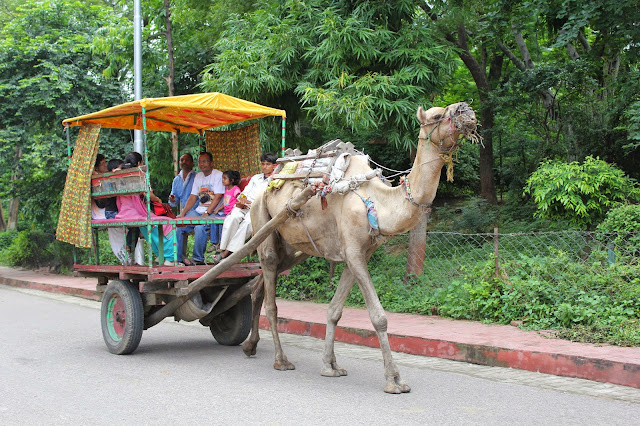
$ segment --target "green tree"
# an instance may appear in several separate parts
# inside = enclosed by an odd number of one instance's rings
[[[636,1],[595,0],[591,1],[559,0],[551,2],[543,0],[492,0],[488,1],[453,2],[445,1],[426,2],[421,5],[445,41],[458,48],[458,54],[474,80],[481,106],[480,115],[485,137],[485,148],[480,151],[481,195],[488,199],[493,165],[492,146],[496,141],[500,184],[507,186],[511,184],[519,191],[523,184],[522,177],[528,175],[541,160],[559,155],[571,161],[594,155],[618,164],[635,177],[638,152],[636,146],[638,123],[635,112],[639,92],[638,59],[640,36],[637,24],[640,14]]]
[[[537,207],[536,215],[543,218],[554,219],[567,219],[581,229],[592,229],[602,221],[610,209],[626,201],[640,201],[640,189],[633,180],[626,176],[622,170],[597,158],[587,157],[583,163],[546,160],[529,178],[525,190],[525,194],[531,194]]]
[[[228,20],[226,29],[216,46],[219,53],[215,61],[206,68],[201,86],[208,90],[222,91],[287,110],[289,133],[294,144],[302,147],[317,146],[329,139],[341,138],[362,146],[370,142],[387,143],[407,151],[417,143],[417,126],[415,111],[419,105],[429,107],[436,95],[455,68],[456,62],[451,50],[438,41],[431,28],[424,23],[422,14],[418,14],[420,1],[410,0],[395,1],[289,0],[283,5],[264,9]],[[426,238],[426,219],[412,231],[411,259],[407,275],[421,274],[424,262],[424,246]]]
[[[100,76],[106,64],[91,52],[91,41],[94,33],[102,24],[110,19],[110,9],[102,5],[91,5],[83,2],[55,0],[48,2],[29,1],[17,8],[15,18],[7,22],[0,31],[0,198],[12,198],[8,226],[15,227],[18,214],[18,199],[21,214],[27,221],[45,228],[52,228],[56,218],[67,166],[66,144],[61,125],[62,119],[79,115],[88,111],[111,105],[121,98],[119,87],[103,81]]]
[[[232,13],[243,13],[253,7],[253,2],[245,0],[230,3],[219,0],[152,0],[141,3],[142,25],[142,97],[171,96],[196,92],[202,70],[213,56],[213,44],[219,37],[224,20]],[[98,31],[93,42],[94,52],[103,56],[106,63],[103,75],[112,82],[121,84],[129,95],[128,100],[132,100],[133,84],[133,11],[129,2],[115,2],[114,7],[114,17]],[[153,156],[150,160],[152,172],[152,186],[157,189],[159,195],[168,195],[168,189],[177,169],[178,151],[185,152],[198,145],[198,138],[185,134],[173,134],[170,141],[163,133],[148,134],[148,145]]]
[[[328,137],[338,137],[356,142],[387,141],[406,150],[416,143],[416,128],[415,111],[418,105],[429,106],[456,64],[450,50],[435,40],[433,33],[416,14],[419,2],[407,0],[391,3],[383,1],[303,1],[290,0],[283,4],[227,19],[225,30],[215,47],[218,53],[214,61],[205,69],[202,85],[206,90],[218,90],[285,109],[288,114],[289,135],[301,146],[317,145]]]

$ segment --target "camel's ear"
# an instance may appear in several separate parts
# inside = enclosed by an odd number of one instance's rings
[[[421,124],[427,121],[426,118],[426,112],[421,108],[423,107],[419,106],[417,112],[417,117]]]

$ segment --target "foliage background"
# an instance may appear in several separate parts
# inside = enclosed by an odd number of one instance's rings
[[[640,149],[640,9],[634,0],[520,0],[456,1],[310,0],[262,1],[180,0],[143,2],[143,94],[150,97],[167,95],[169,70],[166,18],[170,16],[174,48],[176,94],[217,90],[288,111],[288,145],[305,150],[335,138],[348,139],[378,162],[398,171],[409,169],[419,130],[415,115],[418,104],[424,107],[467,101],[480,116],[485,147],[465,145],[460,151],[453,184],[442,181],[429,229],[490,233],[494,227],[515,232],[555,229],[600,230],[604,232],[636,231]],[[66,138],[60,125],[61,120],[133,99],[132,4],[119,0],[4,0],[0,9],[0,219],[0,229],[12,229],[0,235],[0,257],[9,263],[65,269],[71,252],[53,240],[67,162]],[[525,279],[507,288],[504,283],[489,278],[482,264],[438,288],[426,283],[408,285],[403,276],[406,246],[403,237],[373,257],[371,270],[386,308],[428,313],[436,305],[440,314],[506,322],[506,311],[498,313],[496,306],[511,306],[511,312],[534,291],[544,294],[552,290]],[[626,303],[637,293],[638,282],[631,278],[620,288],[616,271],[603,270],[592,283],[579,284],[580,265],[565,275],[568,292],[582,291],[578,298],[594,305],[623,310],[630,322],[571,322],[574,326],[622,330],[613,341],[637,343],[637,308]],[[332,292],[324,261],[312,259],[283,282],[281,296],[327,300]],[[173,177],[170,136],[158,134],[149,137],[153,188],[165,200]],[[108,158],[121,157],[133,147],[129,132],[103,130],[100,149]],[[278,147],[278,122],[265,121],[261,129],[265,151]],[[557,259],[525,259],[514,269],[544,269]],[[181,152],[197,152],[198,139],[181,134]],[[568,316],[573,310],[549,296],[548,306],[562,306]],[[554,322],[538,326],[568,327],[556,314]],[[353,290],[348,303],[359,304],[359,291]],[[608,294],[615,288],[621,298]]]

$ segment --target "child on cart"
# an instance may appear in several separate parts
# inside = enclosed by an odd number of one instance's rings
[[[213,211],[213,215],[219,218],[224,217],[231,212],[237,201],[237,198],[241,191],[238,185],[240,184],[241,176],[239,172],[234,170],[228,170],[224,172],[223,171],[222,182],[225,187],[225,191],[222,204]],[[216,251],[221,240],[222,224],[212,224],[211,229],[210,240],[212,244],[210,251]]]

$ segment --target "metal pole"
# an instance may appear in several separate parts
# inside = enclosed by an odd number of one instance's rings
[[[140,100],[142,97],[142,63],[141,40],[141,28],[142,24],[141,15],[141,0],[134,0],[134,63],[134,100]],[[134,151],[135,151],[141,154],[144,152],[142,130],[134,130]]]
[[[151,234],[152,230],[151,226],[148,221],[151,220],[150,196],[151,192],[150,185],[150,168],[148,160],[148,154],[146,140],[146,110],[143,106],[141,110],[142,114],[143,138],[144,143],[143,146],[143,154],[144,162],[146,166],[145,177],[147,201],[147,223],[148,247],[148,265],[153,267],[152,239],[152,235]]]
[[[284,157],[285,155],[285,146],[286,126],[286,117],[282,117],[282,133],[281,152],[281,157]]]
[[[499,267],[499,230],[496,226],[494,229],[494,265],[495,277],[499,277],[500,276]]]

